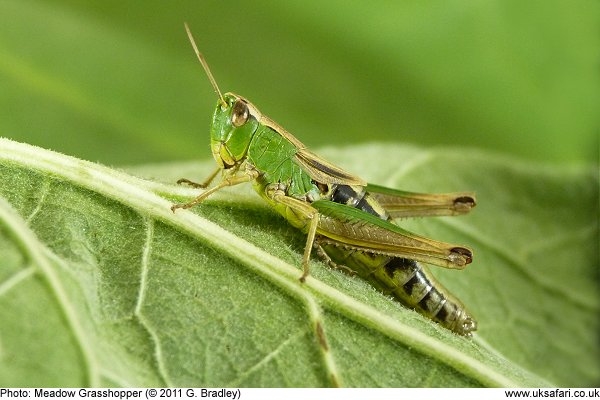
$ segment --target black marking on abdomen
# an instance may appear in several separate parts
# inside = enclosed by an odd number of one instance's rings
[[[383,216],[376,212],[369,203],[368,199],[369,200],[370,196],[367,194],[368,195],[364,195],[362,199],[357,203],[356,208],[360,209],[370,214],[380,216],[378,217],[383,217]],[[387,219],[387,216],[385,216],[385,219]]]
[[[415,285],[416,285],[420,282],[420,278],[416,273],[410,280],[403,285],[404,292],[409,296],[412,296],[412,293]]]
[[[448,304],[448,302],[445,302],[445,303],[435,315],[435,319],[439,321],[443,321],[446,320],[449,314],[446,304]]]
[[[355,208],[357,203],[364,197],[365,191],[357,192],[353,187],[345,185],[338,185],[334,190],[332,194],[331,200],[334,202],[347,205]]]
[[[347,205],[351,207],[356,208],[385,220],[389,220],[390,218],[382,208],[380,213],[372,207],[372,202],[376,202],[364,187],[359,186],[337,185],[331,195],[331,201],[341,204]]]

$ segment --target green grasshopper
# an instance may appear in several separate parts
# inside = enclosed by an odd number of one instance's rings
[[[286,130],[264,115],[251,103],[241,96],[231,93],[222,94],[203,56],[199,51],[186,23],[185,27],[193,48],[219,99],[211,123],[211,150],[218,167],[203,183],[196,183],[187,179],[178,180],[195,188],[207,188],[221,171],[221,181],[186,204],[174,204],[170,209],[189,208],[199,204],[211,194],[225,187],[251,182],[256,192],[295,227],[308,234],[302,261],[303,272],[299,281],[304,282],[309,273],[309,260],[313,248],[330,266],[357,274],[381,291],[459,335],[471,336],[477,324],[460,302],[446,291],[430,274],[423,263],[454,269],[462,269],[472,261],[472,251],[465,247],[436,241],[415,235],[392,223],[393,218],[404,217],[456,215],[468,213],[476,205],[473,193],[421,194],[395,190],[367,183],[362,179],[347,172],[316,155]]]

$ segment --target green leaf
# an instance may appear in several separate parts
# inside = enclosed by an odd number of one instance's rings
[[[348,386],[591,386],[600,380],[598,252],[598,179],[591,169],[560,169],[543,167],[481,153],[446,149],[428,150],[396,145],[376,145],[322,150],[320,154],[373,182],[410,191],[477,190],[479,205],[470,216],[402,221],[402,225],[436,239],[467,243],[475,249],[475,261],[464,271],[434,271],[440,280],[466,304],[479,321],[480,330],[472,340],[456,336],[372,289],[366,282],[330,269],[313,259],[311,276],[303,286],[298,280],[305,237],[267,207],[247,188],[223,191],[191,211],[170,212],[172,202],[194,196],[197,191],[169,184],[179,177],[199,178],[211,170],[213,163],[130,167],[131,174],[0,138],[0,260],[0,386],[329,386],[337,383]]]

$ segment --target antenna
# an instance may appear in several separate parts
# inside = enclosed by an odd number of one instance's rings
[[[200,53],[197,47],[191,32],[186,22],[183,22],[189,39],[196,54],[198,59],[203,67],[212,85],[214,90],[218,96],[223,106],[228,107],[219,88],[202,53]]]

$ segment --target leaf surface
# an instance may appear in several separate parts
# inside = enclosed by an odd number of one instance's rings
[[[475,261],[464,271],[434,271],[440,280],[468,306],[481,325],[474,340],[458,337],[375,291],[366,282],[330,269],[313,259],[312,274],[304,286],[298,282],[304,238],[246,188],[223,191],[191,211],[170,212],[171,201],[182,201],[198,192],[166,183],[182,176],[199,179],[212,170],[212,163],[139,166],[122,171],[0,138],[0,260],[0,386],[330,386],[338,383],[344,386],[591,386],[600,381],[598,270],[597,256],[598,180],[591,169],[551,169],[480,153],[446,149],[428,150],[396,145],[370,145],[340,149],[324,149],[318,153],[372,182],[412,191],[476,190],[479,204],[470,216],[401,221],[402,226],[439,240],[469,243],[475,250]]]

